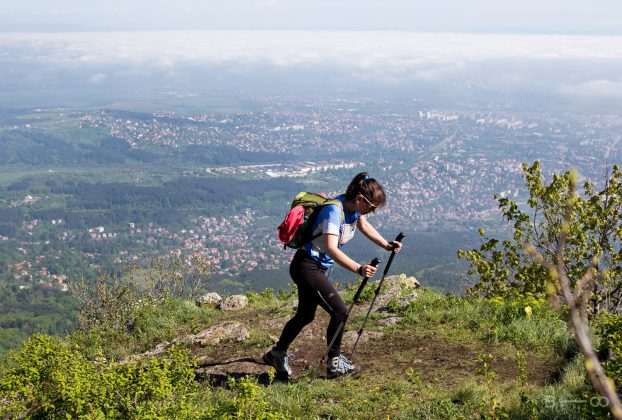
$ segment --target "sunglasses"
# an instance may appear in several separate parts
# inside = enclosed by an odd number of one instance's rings
[[[366,197],[362,194],[359,194],[367,203],[372,209],[376,210],[379,206],[374,204]]]

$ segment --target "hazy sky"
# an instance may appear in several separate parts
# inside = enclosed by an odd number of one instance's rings
[[[92,1],[86,0],[0,0],[0,31],[90,31],[113,30],[117,31],[140,30],[385,30],[503,33],[616,34],[622,34],[622,1],[616,0],[362,0],[121,0]]]
[[[141,85],[206,88],[226,88],[273,87],[275,92],[287,86],[310,87],[399,90],[417,95],[421,88],[461,90],[519,91],[545,95],[563,95],[578,98],[591,98],[596,101],[622,101],[622,36],[479,34],[352,31],[323,32],[301,31],[288,32],[284,31],[161,31],[157,32],[109,32],[41,34],[37,33],[0,33],[0,90],[55,89],[79,89],[84,92],[111,87],[135,87]]]
[[[462,97],[491,97],[493,92],[514,103],[521,94],[600,104],[622,105],[622,0],[523,0],[519,1],[487,0],[221,0],[123,0],[93,1],[79,0],[0,0],[0,106],[16,103],[14,99],[30,93],[34,104],[44,93],[60,99],[65,91],[95,99],[97,92],[129,92],[139,86],[152,93],[159,89],[236,89],[269,88],[274,92],[285,92],[300,88],[309,92],[372,91],[417,96],[425,92],[434,97],[442,91]]]

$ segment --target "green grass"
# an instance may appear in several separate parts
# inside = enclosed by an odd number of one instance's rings
[[[159,304],[147,305],[141,308],[136,312],[132,328],[136,342],[135,346],[141,351],[151,350],[157,342],[169,341],[178,336],[197,333],[213,322],[216,312],[213,308],[203,307],[197,307],[193,302],[176,300],[167,300]]]
[[[500,302],[481,299],[468,299],[455,296],[442,294],[429,289],[422,289],[419,294],[419,299],[400,312],[406,317],[406,322],[419,328],[433,328],[446,327],[454,331],[467,330],[475,333],[482,340],[489,343],[504,342],[512,343],[518,347],[532,350],[541,349],[553,351],[564,354],[572,349],[573,345],[565,323],[558,316],[546,302],[531,303],[533,316],[528,316],[524,310],[527,305],[518,301]]]

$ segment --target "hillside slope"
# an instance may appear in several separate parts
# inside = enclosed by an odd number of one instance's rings
[[[513,418],[560,418],[607,415],[603,408],[563,402],[580,400],[589,393],[582,364],[577,358],[567,327],[546,302],[527,297],[511,301],[466,299],[425,289],[415,291],[402,285],[407,276],[395,276],[382,291],[378,311],[373,312],[353,359],[361,370],[352,376],[327,381],[321,360],[325,347],[325,330],[328,320],[322,310],[292,345],[294,376],[290,382],[281,380],[261,360],[261,355],[271,346],[295,308],[295,293],[248,293],[249,306],[236,310],[219,310],[213,305],[196,306],[193,302],[168,299],[143,300],[127,313],[130,318],[126,324],[99,322],[97,327],[83,328],[62,341],[35,335],[23,350],[5,364],[0,385],[0,414],[9,418],[65,415],[97,417],[260,418],[447,418],[497,417],[505,414]],[[344,349],[347,354],[373,295],[374,286],[368,286],[348,323]],[[206,329],[231,324],[237,332],[208,335]],[[354,287],[343,292],[346,302],[353,297]]]

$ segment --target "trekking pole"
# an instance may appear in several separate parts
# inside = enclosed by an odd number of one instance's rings
[[[341,322],[336,331],[328,346],[327,352],[321,360],[326,360],[332,346],[336,340],[339,334],[343,328],[348,317],[354,306],[357,302],[363,290],[369,279],[369,277],[364,277],[361,284],[354,295],[352,303],[346,313],[345,320]],[[378,258],[374,258],[370,263],[373,267],[377,267],[377,265],[382,262]]]
[[[363,332],[364,327],[368,319],[371,312],[376,299],[380,292],[382,284],[389,270],[396,252],[395,251],[396,245],[394,245],[390,256],[387,264],[384,270],[383,275],[375,291],[375,293],[365,318],[358,332],[357,338],[353,347],[352,351],[350,355],[350,360],[353,360],[353,356],[360,338]],[[401,231],[397,236],[393,242],[401,242],[405,236]]]

